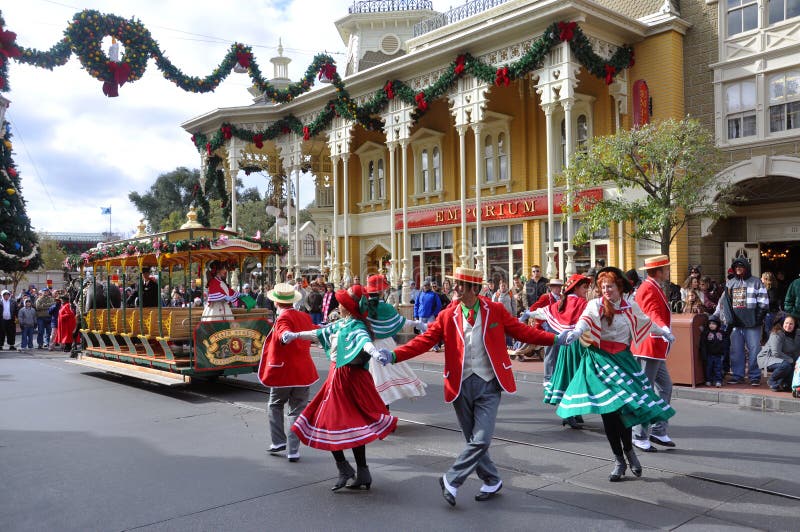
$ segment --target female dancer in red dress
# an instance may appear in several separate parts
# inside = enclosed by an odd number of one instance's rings
[[[342,318],[320,329],[298,332],[283,332],[282,343],[288,343],[297,338],[319,342],[332,361],[328,377],[320,390],[292,426],[292,430],[304,444],[314,448],[330,450],[334,456],[340,476],[331,490],[336,491],[345,486],[350,489],[369,489],[372,481],[366,460],[365,445],[376,439],[382,439],[395,430],[398,418],[390,415],[375,387],[372,377],[367,368],[371,358],[379,359],[379,352],[372,342],[373,335],[366,317],[366,300],[362,295],[359,285],[357,295],[339,289],[335,294]],[[357,474],[346,460],[344,451],[351,448],[357,465]],[[352,478],[352,484],[346,484]]]

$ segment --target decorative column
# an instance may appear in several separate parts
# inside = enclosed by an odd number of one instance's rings
[[[348,285],[352,282],[352,273],[350,267],[351,265],[349,251],[350,244],[349,239],[349,182],[348,169],[349,153],[342,154],[343,170],[343,225],[344,239],[343,244],[344,248],[343,277],[343,284]]]
[[[554,230],[554,211],[553,190],[554,186],[553,179],[554,170],[553,139],[553,124],[552,116],[555,106],[553,103],[542,105],[545,115],[546,143],[547,173],[546,177],[547,179],[548,239],[546,276],[551,279],[555,273],[555,265],[554,258],[556,253],[554,246],[555,231]]]
[[[481,133],[482,127],[480,123],[476,123],[472,125],[474,135],[475,149],[475,203],[476,225],[476,238],[475,261],[474,268],[480,270],[483,274],[484,279],[488,279],[486,269],[484,262],[482,230],[482,224],[481,187],[484,181],[484,175],[485,167],[482,163],[481,144]]]
[[[407,157],[408,139],[404,139],[400,141],[401,153],[401,171],[403,203],[402,207],[403,229],[402,235],[403,241],[403,248],[402,271],[401,277],[402,285],[402,303],[406,305],[410,305],[410,289],[411,271],[408,226],[408,170]]]
[[[338,189],[338,172],[340,157],[334,156],[331,157],[333,168],[333,172],[332,176],[333,182],[333,205],[332,228],[331,263],[331,281],[335,287],[340,287],[340,274],[338,230],[338,214],[339,210]]]
[[[286,264],[287,272],[287,279],[288,277],[288,273],[292,270],[291,263],[291,259],[293,248],[291,245],[292,228],[291,205],[291,199],[292,195],[291,190],[291,172],[288,172],[285,177],[285,182],[286,202],[285,209],[287,224],[287,244],[289,244],[287,252],[287,260]]]
[[[228,141],[228,175],[230,186],[231,215],[230,222],[231,230],[238,232],[237,217],[237,197],[236,182],[239,169],[239,163],[241,156],[238,149],[238,142],[235,136]]]
[[[566,214],[566,220],[567,224],[566,231],[567,250],[565,251],[566,261],[563,274],[561,276],[564,281],[571,275],[576,273],[574,258],[576,252],[573,245],[573,209],[569,208]],[[569,167],[569,162],[574,152],[574,147],[575,141],[573,133],[572,110],[574,103],[573,98],[566,98],[561,100],[565,116],[565,135],[566,139],[565,168]],[[566,204],[572,206],[572,188],[569,180],[567,180],[566,187]]]
[[[395,228],[396,183],[396,163],[395,158],[397,142],[391,141],[386,144],[389,150],[389,213],[390,225],[389,229],[390,243],[390,251],[391,259],[389,272],[390,285],[395,287],[398,273],[397,262],[397,246]]]
[[[467,190],[465,156],[466,158],[465,136],[468,126],[462,125],[456,127],[459,137],[459,157],[460,189],[461,235],[460,266],[465,268],[469,266],[468,261],[469,256],[467,253],[469,242],[467,230],[466,201]]]
[[[300,210],[299,196],[300,167],[296,166],[294,169],[295,179],[295,193],[296,197],[295,206],[295,262],[294,266],[295,274],[295,279],[299,278],[301,274],[300,261],[299,223],[299,208]]]

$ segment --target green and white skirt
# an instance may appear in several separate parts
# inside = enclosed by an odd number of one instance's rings
[[[563,346],[560,351],[551,381],[545,389],[544,403],[558,404],[556,414],[563,418],[581,415],[610,413],[618,411],[626,427],[666,420],[675,414],[674,409],[656,394],[641,367],[628,349],[612,354],[593,346],[584,346],[578,341],[568,346]]]

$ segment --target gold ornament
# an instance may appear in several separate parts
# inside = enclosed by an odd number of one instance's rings
[[[8,188],[7,190],[6,188],[6,193],[10,196],[15,194],[16,192],[17,191],[13,188]]]

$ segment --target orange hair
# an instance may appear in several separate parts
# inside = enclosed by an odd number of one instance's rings
[[[620,295],[623,295],[624,287],[622,279],[612,271],[608,270],[599,274],[597,278],[597,286],[601,288],[604,282],[607,283],[614,283],[618,288]],[[612,302],[606,298],[603,298],[603,317],[607,318],[607,323],[611,326],[615,312]]]

